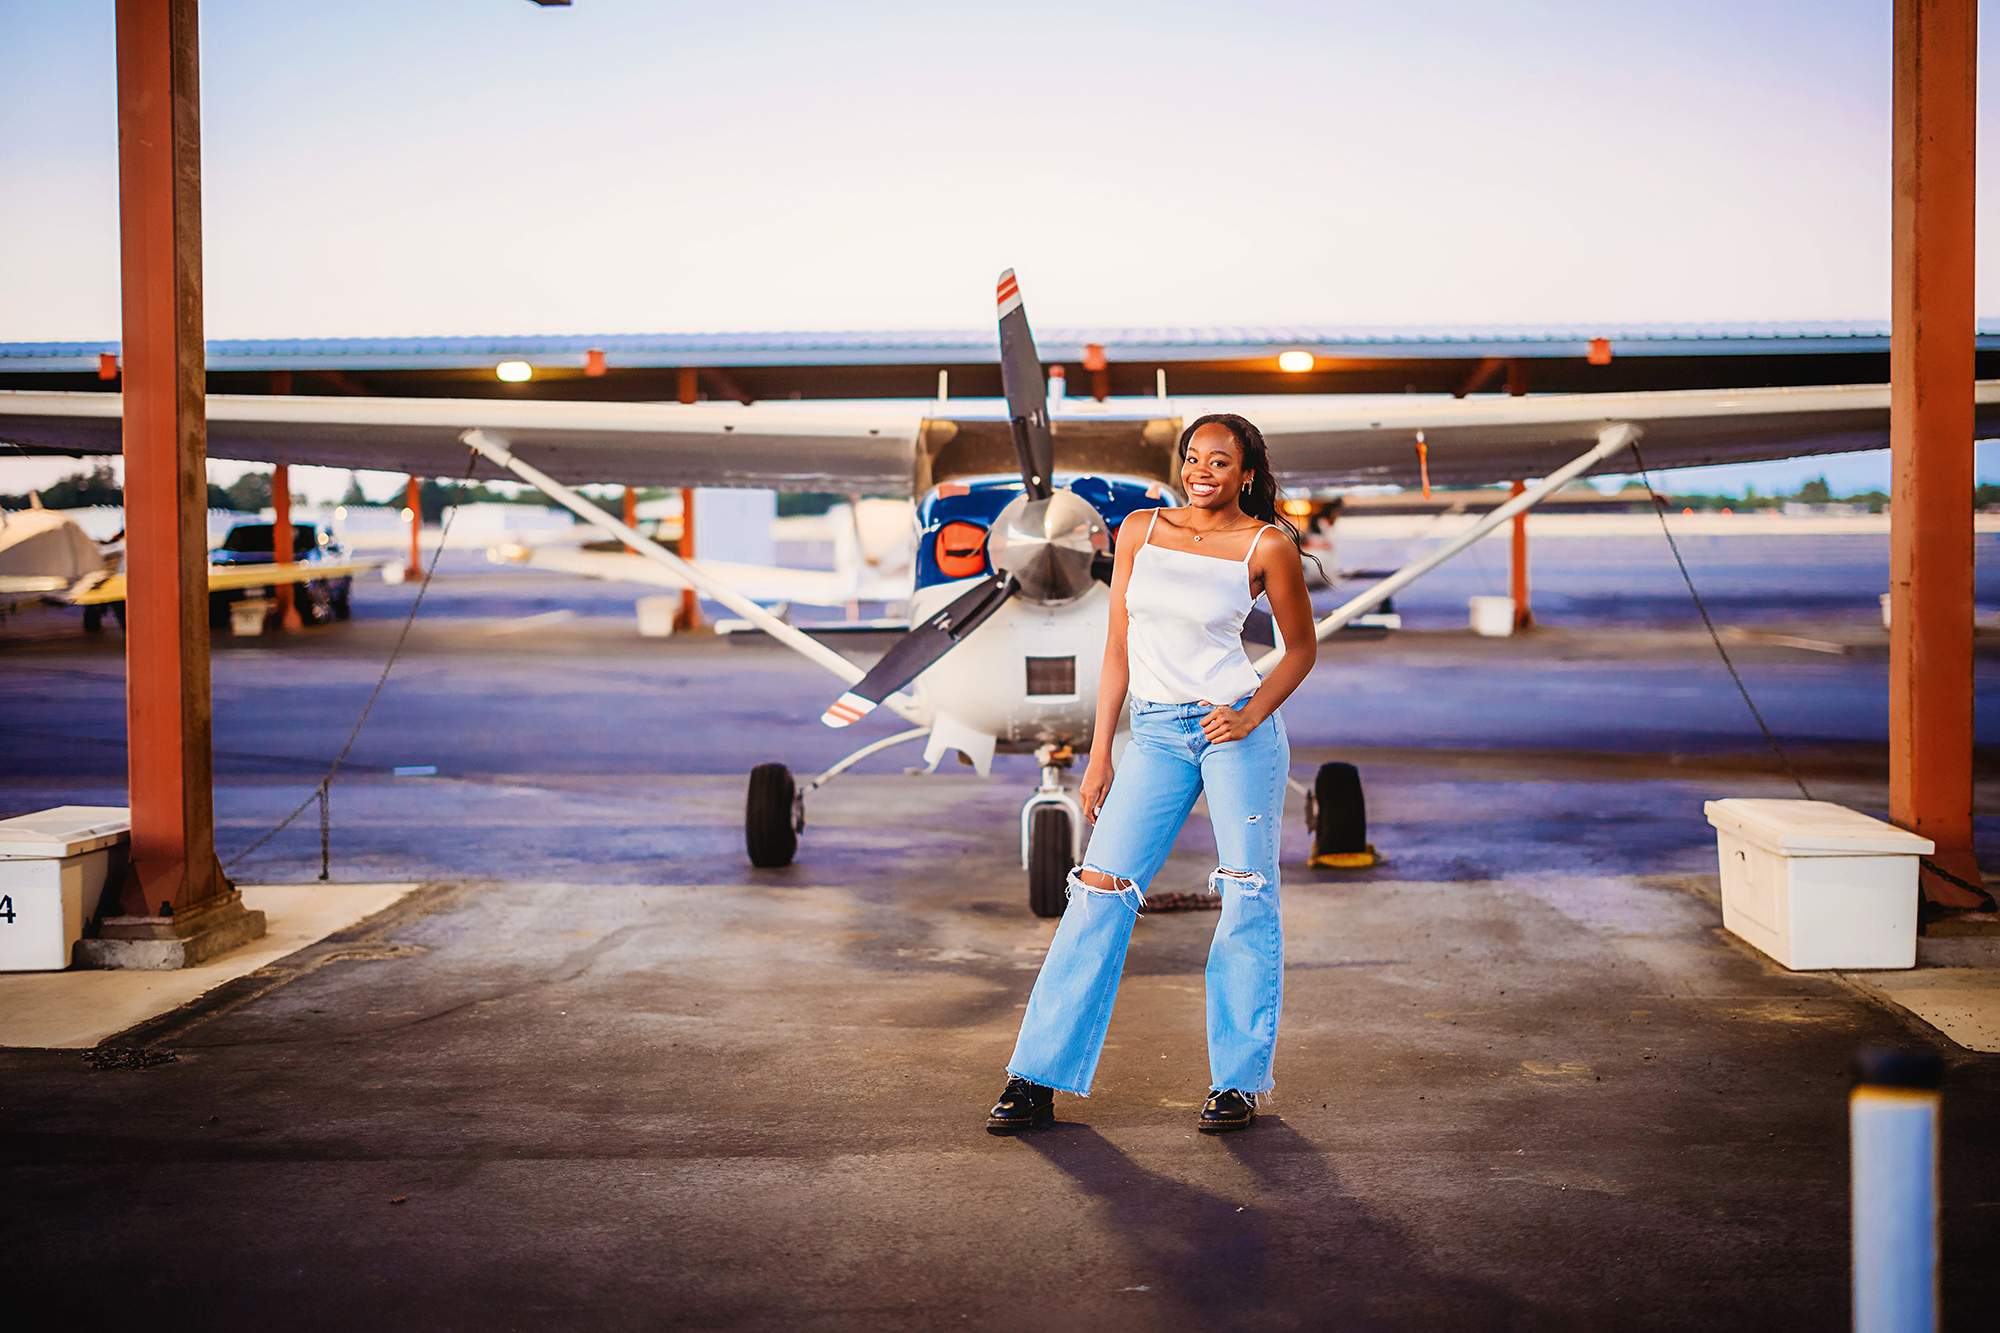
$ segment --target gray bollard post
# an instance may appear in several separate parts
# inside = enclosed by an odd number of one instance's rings
[[[1855,1081],[1850,1100],[1853,1273],[1852,1278],[1853,1324],[1856,1333],[1935,1333],[1939,1322],[1939,1201],[1938,1178],[1942,1059],[1931,1051],[1880,1049],[1859,1052],[1853,1062]]]

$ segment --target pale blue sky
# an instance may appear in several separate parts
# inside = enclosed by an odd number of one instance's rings
[[[1040,324],[1604,323],[1886,318],[1890,0],[1366,3],[675,4],[596,0],[548,10],[521,0],[353,0],[339,5],[209,0],[202,6],[207,320],[211,337],[969,327],[987,317],[994,272],[1016,266]],[[0,0],[0,341],[117,336],[112,4]],[[1980,309],[2000,315],[1999,269],[1982,259]]]

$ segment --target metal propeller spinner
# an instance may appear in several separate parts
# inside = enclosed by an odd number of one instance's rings
[[[1061,605],[1078,600],[1089,591],[1094,581],[1092,570],[1097,555],[1109,549],[1109,529],[1094,507],[1072,492],[1063,489],[1042,500],[1024,495],[1010,503],[995,521],[988,540],[988,553],[995,568],[1008,572],[1019,586],[1018,596],[1041,605]]]

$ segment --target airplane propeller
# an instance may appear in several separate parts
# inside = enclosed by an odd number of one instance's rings
[[[908,633],[868,674],[828,708],[821,720],[830,727],[850,726],[939,660],[1011,598],[1022,593],[1043,604],[1062,604],[1084,596],[1092,580],[1107,581],[1107,527],[1087,501],[1054,487],[1054,442],[1047,409],[1047,387],[1014,272],[1002,272],[997,288],[1003,386],[1025,493],[1001,512],[988,543],[995,572]]]

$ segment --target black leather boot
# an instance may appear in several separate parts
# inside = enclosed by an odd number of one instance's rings
[[[989,1133],[1002,1135],[1053,1122],[1053,1089],[1019,1077],[1011,1077],[998,1101],[990,1111],[987,1126]]]
[[[1201,1113],[1198,1128],[1204,1133],[1218,1133],[1248,1128],[1255,1120],[1254,1102],[1236,1089],[1227,1089],[1211,1094]]]

